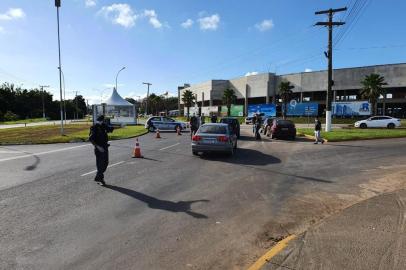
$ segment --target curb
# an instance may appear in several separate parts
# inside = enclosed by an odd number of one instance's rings
[[[250,270],[258,270],[260,269],[271,259],[284,249],[290,241],[296,238],[296,235],[293,234],[285,238],[279,242],[261,257],[252,265],[247,269]]]
[[[316,138],[314,136],[301,133],[297,134],[300,136],[302,136],[309,139],[315,140]],[[324,142],[328,142],[328,140],[323,138]]]

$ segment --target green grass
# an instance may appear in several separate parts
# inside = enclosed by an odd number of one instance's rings
[[[406,137],[406,129],[401,128],[395,129],[362,129],[351,128],[347,129],[334,129],[330,132],[322,132],[322,137],[327,140],[333,142],[355,140],[379,139],[384,138],[397,138]],[[297,134],[302,134],[314,136],[314,129],[306,128],[301,128],[297,129]]]
[[[48,121],[41,118],[35,118],[31,119],[25,119],[21,120],[11,121],[0,122],[0,125],[8,125],[17,124],[32,123],[41,122]]]
[[[4,145],[7,144],[36,144],[61,143],[87,141],[88,139],[90,124],[69,124],[65,126],[65,136],[60,135],[60,125],[48,126],[41,126],[27,127],[4,129],[0,130],[0,144]],[[109,134],[109,138],[112,140],[124,139],[142,135],[148,132],[143,126],[125,126],[127,127],[115,129],[114,132]]]

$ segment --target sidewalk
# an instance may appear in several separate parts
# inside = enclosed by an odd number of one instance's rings
[[[265,264],[262,270],[287,269],[382,269],[406,269],[406,190],[400,190],[395,192],[377,196],[349,207],[338,214],[327,219],[290,242],[287,247]]]

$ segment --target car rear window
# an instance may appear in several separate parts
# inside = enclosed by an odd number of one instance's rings
[[[294,125],[292,121],[286,120],[278,120],[277,123],[277,125],[281,126],[290,127]]]
[[[236,119],[228,118],[224,118],[219,122],[229,124],[234,124],[236,123]]]
[[[211,125],[203,125],[205,126],[201,126],[199,131],[200,133],[217,134],[227,134],[227,128],[225,126]]]

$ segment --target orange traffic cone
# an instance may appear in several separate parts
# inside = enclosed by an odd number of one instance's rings
[[[157,129],[156,133],[156,137],[157,139],[161,138],[159,129]]]
[[[131,157],[136,158],[143,158],[143,156],[141,154],[141,150],[140,145],[138,141],[138,137],[136,140],[136,144],[133,152],[133,156]]]
[[[180,135],[182,135],[180,126],[177,126],[177,130],[176,128],[177,132],[178,137]]]

